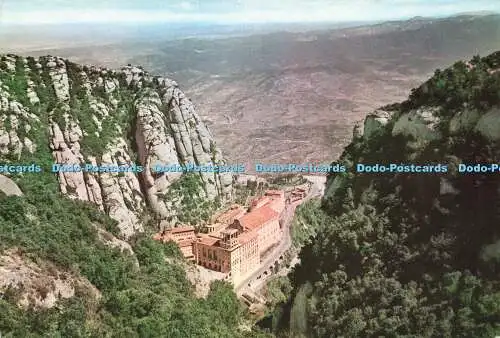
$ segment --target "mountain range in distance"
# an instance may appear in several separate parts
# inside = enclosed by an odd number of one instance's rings
[[[379,107],[405,98],[411,89],[428,77],[437,68],[443,67],[459,59],[468,59],[477,54],[485,55],[500,48],[500,15],[486,13],[471,13],[448,18],[426,18],[418,17],[408,20],[359,25],[355,23],[342,27],[321,25],[290,28],[284,25],[234,27],[226,26],[210,27],[201,25],[182,30],[185,35],[174,35],[182,29],[169,29],[165,26],[151,26],[138,29],[130,36],[130,30],[111,30],[107,43],[99,44],[90,41],[88,45],[64,48],[61,43],[53,49],[31,50],[22,47],[18,51],[31,55],[59,55],[80,63],[93,64],[116,68],[129,63],[143,66],[147,71],[176,79],[210,128],[229,162],[245,163],[250,168],[254,162],[286,163],[327,162],[336,158],[352,136],[352,126],[369,112]],[[128,35],[126,40],[119,34]]]
[[[500,335],[500,176],[483,172],[462,173],[461,167],[500,163],[500,50],[500,19],[500,15],[471,15],[442,18],[425,18],[339,27],[264,26],[251,28],[213,27],[199,35],[203,27],[148,26],[136,30],[123,26],[97,27],[92,31],[64,31],[54,40],[55,25],[29,37],[21,25],[15,35],[1,35],[4,42],[17,34],[20,42],[0,43],[6,53],[0,55],[0,165],[0,210],[0,336],[101,337],[380,337],[494,337]],[[236,162],[253,163],[329,165],[329,175],[284,177],[237,175],[224,171],[182,170],[192,165],[226,167]],[[374,169],[389,162],[403,169],[391,174],[357,169],[362,162]],[[259,222],[247,227],[243,218],[250,214]],[[279,195],[276,212],[266,202]],[[254,228],[250,242],[246,228]]]

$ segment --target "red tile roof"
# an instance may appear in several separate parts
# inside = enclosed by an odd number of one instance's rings
[[[262,197],[254,199],[251,203],[250,207],[252,208],[250,209],[255,208],[261,207],[263,206],[270,202],[272,200],[267,196],[262,196]]]
[[[200,242],[202,244],[206,245],[211,246],[215,245],[220,239],[211,237],[202,237],[197,241]]]
[[[194,240],[182,240],[184,241],[180,241],[177,243],[179,247],[187,247],[191,246]]]
[[[248,232],[244,232],[238,236],[238,242],[241,244],[245,244],[252,240],[252,239],[256,238],[258,234],[257,231],[246,231]]]
[[[246,214],[239,219],[239,223],[246,229],[255,229],[270,221],[275,218],[278,218],[279,214],[271,208],[269,206],[265,205]]]
[[[238,232],[238,230],[233,228],[227,228],[222,231],[221,232],[222,235],[227,234],[232,235],[230,234],[234,234]]]
[[[217,221],[223,223],[231,223],[234,219],[239,217],[240,215],[244,213],[245,210],[238,205],[237,206],[236,208],[230,207],[232,208],[219,215],[216,218]]]
[[[195,230],[194,226],[183,226],[181,227],[172,228],[171,230],[171,233],[177,233],[186,232],[195,231]]]

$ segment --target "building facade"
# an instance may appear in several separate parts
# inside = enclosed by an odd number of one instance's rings
[[[182,226],[167,230],[155,235],[153,239],[161,241],[165,243],[171,241],[177,243],[181,251],[185,258],[189,260],[193,260],[194,258],[192,243],[197,239],[195,232],[195,228],[192,226]]]
[[[279,222],[279,214],[268,205],[264,205],[256,209],[252,209],[251,211],[235,221],[234,227],[243,232],[248,231],[255,231],[258,235],[259,254],[263,254],[265,252],[271,247],[280,241],[281,237],[281,230]]]
[[[247,232],[242,234],[236,229],[230,228],[221,232],[221,237],[219,238],[208,235],[201,235],[193,244],[193,251],[196,263],[209,269],[229,274],[232,280],[235,284],[239,283],[242,279],[258,268],[260,262],[258,246],[258,236],[256,232]]]
[[[237,284],[259,268],[262,254],[278,244],[282,237],[282,231],[280,227],[280,219],[285,209],[285,196],[283,191],[277,190],[269,190],[263,196],[253,200],[248,210],[238,205],[231,206],[228,210],[213,217],[211,223],[204,227],[204,233],[195,234],[195,227],[181,227],[165,231],[159,235],[155,236],[155,239],[165,241],[171,240],[178,243],[185,257],[193,260],[199,265],[212,270],[228,274],[233,282]]]

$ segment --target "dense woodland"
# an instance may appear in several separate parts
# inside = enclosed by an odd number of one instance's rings
[[[406,102],[385,107],[393,115],[388,123],[369,139],[357,137],[344,151],[341,160],[348,168],[355,163],[445,163],[452,169],[447,174],[340,174],[329,176],[326,194],[321,206],[309,206],[301,212],[301,217],[316,223],[315,235],[308,240],[300,253],[301,263],[290,276],[293,288],[291,297],[276,309],[271,329],[282,337],[493,337],[500,334],[500,187],[500,177],[496,174],[458,174],[455,167],[459,163],[500,163],[500,148],[495,140],[487,138],[472,127],[450,132],[451,119],[468,110],[474,110],[480,116],[497,111],[500,101],[500,72],[493,72],[500,67],[500,52],[484,58],[475,57],[469,64],[459,62],[444,71],[438,69],[432,78],[414,91]],[[413,110],[434,108],[438,118],[438,137],[429,140],[392,134],[394,124],[403,115]]]
[[[102,294],[102,299],[96,299],[83,290],[78,290],[75,297],[59,302],[56,307],[48,310],[36,309],[28,311],[21,310],[16,304],[18,295],[14,289],[0,294],[0,331],[4,337],[215,337],[260,336],[240,333],[238,326],[241,322],[243,311],[230,285],[223,282],[213,283],[207,299],[196,299],[181,262],[183,258],[176,246],[157,243],[150,239],[146,234],[131,241],[139,266],[135,264],[134,257],[106,246],[98,239],[95,224],[113,233],[117,225],[109,217],[95,210],[92,205],[61,198],[49,176],[46,182],[28,181],[20,187],[29,193],[22,197],[0,197],[0,251],[14,247],[19,248],[25,260],[38,263],[43,269],[48,262],[59,270],[87,278]]]

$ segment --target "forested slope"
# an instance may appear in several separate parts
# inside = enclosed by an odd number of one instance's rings
[[[369,115],[355,130],[353,141],[345,150],[340,160],[352,170],[329,176],[322,206],[322,226],[300,254],[301,263],[291,275],[294,287],[292,299],[277,328],[282,336],[337,337],[492,337],[500,334],[500,177],[498,173],[458,173],[459,163],[500,163],[500,51],[484,58],[476,57],[469,62],[458,62],[446,70],[438,70],[431,79],[413,91],[407,101],[382,108]],[[408,163],[425,164],[430,163],[448,165],[448,173],[354,173],[356,163]]]
[[[0,56],[0,251],[0,337],[227,337],[254,336],[241,330],[242,310],[230,284],[222,282],[213,283],[207,298],[197,298],[185,270],[187,264],[175,245],[164,245],[151,240],[151,231],[157,231],[157,220],[167,221],[173,227],[177,218],[188,217],[187,222],[200,216],[199,209],[209,211],[215,201],[231,194],[231,175],[151,175],[150,163],[222,162],[209,132],[194,111],[191,103],[171,80],[150,76],[139,68],[129,67],[116,71],[78,65],[57,57],[27,58],[11,55]],[[71,165],[90,163],[97,165],[143,165],[144,172],[79,172],[51,173],[53,162]],[[24,166],[40,166],[38,171],[4,172]],[[183,204],[188,206],[192,214],[183,213]]]

